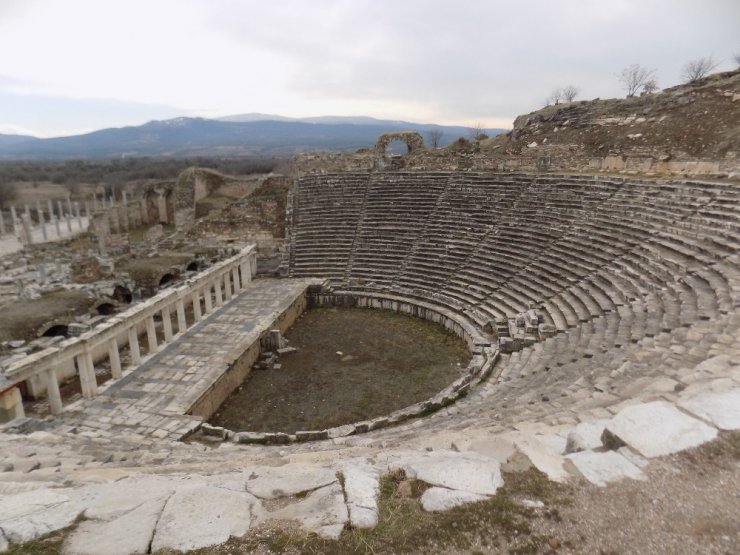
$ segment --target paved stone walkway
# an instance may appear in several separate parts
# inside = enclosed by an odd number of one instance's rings
[[[229,367],[226,356],[239,345],[247,346],[258,340],[261,334],[272,326],[277,316],[292,304],[314,280],[308,279],[282,280],[266,279],[252,282],[246,289],[182,334],[143,361],[136,369],[125,372],[121,379],[108,381],[100,395],[92,399],[82,399],[66,407],[65,414],[53,422],[54,430],[71,431],[80,427],[107,433],[126,432],[159,439],[166,438],[178,440],[200,426],[201,418],[187,415],[188,411]]]

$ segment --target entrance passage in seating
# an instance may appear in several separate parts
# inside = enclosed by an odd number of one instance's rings
[[[212,424],[236,431],[275,432],[293,433],[297,430],[319,430],[381,416],[431,397],[460,376],[460,369],[466,367],[471,357],[466,345],[460,338],[434,323],[384,310],[340,308],[320,308],[306,311],[286,334],[290,347],[296,347],[299,351],[279,357],[277,369],[272,363],[265,369],[253,369],[249,377],[223,404],[210,420]]]

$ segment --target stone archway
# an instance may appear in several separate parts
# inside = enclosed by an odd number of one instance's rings
[[[388,133],[382,134],[378,139],[375,146],[375,150],[378,156],[382,157],[386,157],[386,150],[389,144],[395,141],[400,141],[406,144],[408,149],[408,154],[412,154],[424,148],[424,142],[422,137],[418,132],[412,131],[401,131],[403,132]]]

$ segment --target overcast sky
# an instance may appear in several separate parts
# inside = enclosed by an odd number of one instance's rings
[[[359,115],[424,122],[509,127],[515,116],[537,109],[553,88],[572,84],[581,88],[580,98],[613,97],[623,95],[614,73],[634,62],[656,69],[660,87],[676,85],[685,61],[710,54],[720,63],[718,69],[733,69],[732,56],[740,51],[740,0],[271,0],[0,0],[0,133],[20,132],[44,136],[65,134],[181,116],[211,117],[258,111],[290,116]]]

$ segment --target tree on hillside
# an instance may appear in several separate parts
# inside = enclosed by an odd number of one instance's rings
[[[657,91],[659,87],[658,88],[657,82],[655,79],[651,79],[642,85],[642,94],[651,94]]]
[[[718,63],[714,60],[712,56],[707,57],[703,57],[687,62],[682,73],[683,83],[693,83],[703,78],[717,67]]]
[[[17,199],[18,195],[18,192],[15,185],[7,183],[0,183],[0,209],[4,209],[8,207],[10,203]]]
[[[429,142],[431,147],[435,149],[439,148],[444,132],[440,129],[433,129],[428,132],[428,136]]]
[[[483,140],[488,138],[488,136],[485,132],[484,129],[480,123],[477,123],[470,131],[470,136],[472,140],[478,141]]]
[[[655,79],[656,70],[651,70],[643,67],[638,64],[632,64],[617,74],[617,78],[627,92],[627,98],[632,97],[650,81]]]
[[[569,85],[562,89],[562,95],[565,102],[571,102],[575,99],[579,92],[578,88],[572,85]]]
[[[546,100],[546,106],[553,105],[558,105],[563,97],[563,89],[557,88],[552,90],[550,94]]]

